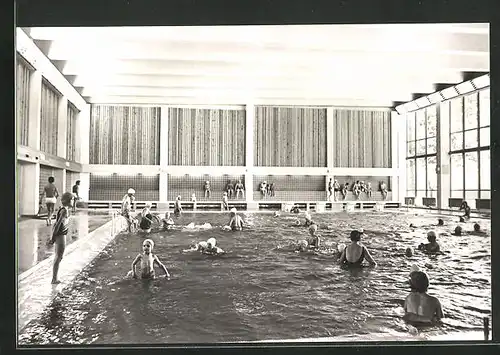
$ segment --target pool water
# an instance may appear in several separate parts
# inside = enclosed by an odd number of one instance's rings
[[[394,212],[361,212],[313,214],[313,219],[321,226],[318,232],[326,243],[347,243],[351,228],[365,228],[363,240],[379,267],[354,270],[341,269],[333,252],[318,253],[294,253],[289,245],[308,236],[307,228],[291,226],[296,217],[288,215],[273,219],[272,214],[246,213],[241,215],[250,228],[242,232],[224,232],[217,227],[227,223],[230,217],[220,214],[186,214],[175,220],[177,225],[212,223],[213,229],[179,229],[152,233],[149,237],[155,241],[154,252],[171,272],[171,279],[142,280],[124,279],[133,259],[141,250],[142,235],[122,233],[81,274],[72,285],[56,297],[40,318],[29,323],[19,336],[19,344],[102,344],[205,343],[347,336],[358,334],[409,332],[410,328],[401,320],[403,300],[409,292],[407,281],[411,264],[417,264],[430,275],[429,293],[440,298],[446,317],[441,326],[419,330],[430,335],[482,330],[482,317],[489,316],[491,311],[490,268],[490,220],[478,220],[487,231],[485,235],[452,236],[458,217],[444,217],[445,227],[423,227],[411,232],[408,227],[410,223],[420,226],[435,224],[438,217]],[[426,242],[426,230],[435,229],[444,255],[429,256],[419,253],[410,258],[403,256],[404,248]],[[206,240],[210,237],[217,237],[217,245],[228,252],[222,256],[209,256],[196,253],[182,253],[192,242]],[[472,230],[473,221],[461,224],[465,230]],[[157,275],[162,275],[161,269],[156,269]]]

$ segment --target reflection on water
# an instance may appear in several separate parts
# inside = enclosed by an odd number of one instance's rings
[[[171,343],[247,341],[298,338],[347,337],[357,334],[405,334],[409,336],[415,331],[400,320],[403,314],[402,303],[409,291],[407,282],[410,265],[417,264],[429,274],[431,284],[428,292],[441,300],[446,316],[442,326],[418,330],[424,337],[436,337],[457,332],[482,330],[482,317],[491,313],[490,282],[490,233],[481,236],[467,235],[458,237],[450,235],[456,224],[450,217],[443,217],[446,225],[440,228],[431,226],[437,218],[394,213],[364,212],[313,215],[325,244],[347,243],[350,228],[364,228],[366,234],[362,241],[369,249],[379,266],[374,269],[343,270],[336,264],[337,256],[334,252],[297,254],[290,250],[289,245],[308,236],[307,228],[292,226],[294,218],[287,217],[275,218],[266,214],[243,214],[243,219],[252,223],[245,232],[224,232],[216,227],[228,222],[228,216],[211,214],[185,215],[175,221],[179,225],[211,223],[214,229],[177,229],[155,233],[148,236],[156,242],[154,251],[167,266],[172,276],[170,281],[162,278],[150,281],[124,279],[133,259],[140,251],[143,237],[133,234],[122,234],[78,277],[72,287],[57,297],[40,319],[30,323],[20,335],[20,344],[73,343]],[[409,259],[403,255],[404,248],[426,242],[426,231],[433,227],[438,234],[448,233],[437,238],[445,255],[431,257],[418,253]],[[227,255],[215,257],[181,253],[190,243],[217,237],[217,245],[227,251]],[[489,231],[491,222],[481,219],[482,227]],[[472,223],[462,224],[464,230],[472,230]],[[421,227],[414,230],[408,228],[410,222]]]

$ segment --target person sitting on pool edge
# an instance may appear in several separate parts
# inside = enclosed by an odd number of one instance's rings
[[[130,273],[133,278],[137,278],[136,266],[140,261],[141,273],[141,279],[155,279],[155,272],[154,267],[155,263],[162,268],[165,273],[165,277],[169,279],[170,275],[167,269],[164,264],[163,265],[157,256],[152,253],[154,246],[154,242],[150,239],[145,239],[142,245],[143,249],[143,254],[138,254],[132,263],[132,269]]]
[[[423,244],[425,243],[421,243],[418,247],[418,250],[420,250],[426,253],[433,254],[441,253],[440,251],[440,247],[436,240],[436,233],[433,231],[429,231],[427,234],[427,238],[429,242],[430,243]]]
[[[405,298],[403,309],[404,307],[405,314],[403,318],[406,322],[421,324],[432,324],[436,323],[442,319],[444,315],[440,301],[435,297],[428,295],[427,292],[429,284],[429,280],[427,274],[419,270],[410,272],[410,286],[411,290],[409,295]]]
[[[209,238],[206,242],[204,241],[196,243],[196,244],[189,249],[183,250],[184,252],[199,251],[204,254],[214,255],[218,254],[222,254],[226,253],[220,248],[216,246],[216,239],[212,237],[213,238]]]
[[[365,232],[361,229],[359,230],[353,230],[350,234],[351,244],[345,247],[340,257],[339,261],[341,265],[353,267],[361,267],[365,258],[369,262],[370,266],[375,266],[377,265],[366,247],[360,243],[361,235]]]
[[[241,217],[241,216],[238,215],[237,212],[236,208],[232,207],[230,211],[230,218],[231,216],[228,226],[229,228],[234,231],[241,231],[243,227],[243,221]]]

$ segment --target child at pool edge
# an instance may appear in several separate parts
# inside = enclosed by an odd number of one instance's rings
[[[142,245],[143,249],[143,254],[138,254],[132,263],[132,269],[130,273],[133,278],[137,278],[136,266],[140,261],[141,267],[141,279],[154,279],[155,277],[154,265],[155,263],[162,268],[165,273],[165,277],[169,279],[170,275],[167,269],[164,264],[163,265],[157,256],[152,253],[154,246],[154,242],[150,239],[145,239]]]
[[[424,272],[418,270],[410,273],[410,282],[411,292],[406,298],[403,306],[405,313],[403,320],[415,323],[435,323],[441,320],[444,316],[440,301],[435,297],[428,295],[427,292],[429,284],[429,280],[427,274]]]
[[[50,245],[55,244],[55,255],[53,267],[53,274],[51,284],[59,284],[60,282],[58,279],[58,272],[60,263],[63,257],[66,245],[66,236],[68,232],[69,214],[69,207],[71,207],[73,202],[74,196],[71,192],[65,192],[61,198],[62,205],[57,212],[56,218],[56,222],[54,226],[52,236],[48,243]]]

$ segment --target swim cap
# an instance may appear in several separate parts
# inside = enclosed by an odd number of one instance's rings
[[[364,234],[364,229],[362,228],[360,228],[357,230],[359,234]]]
[[[411,287],[415,289],[418,292],[426,292],[428,288],[429,284],[429,280],[427,275],[425,272],[419,271],[415,271],[411,273],[410,278],[410,283]]]
[[[213,247],[215,247],[216,243],[216,239],[212,237],[213,238],[209,238],[207,241],[207,244],[209,244]]]
[[[234,207],[230,209],[230,212],[235,213],[237,212],[237,209]]]
[[[317,231],[318,228],[316,224],[312,224],[309,228],[309,231],[315,231],[313,232]]]
[[[457,235],[461,235],[462,231],[462,227],[458,226],[455,228],[455,234]]]
[[[480,225],[477,223],[475,223],[474,226],[474,231],[478,232],[479,230],[480,232]]]
[[[127,192],[129,194],[135,194],[135,190],[133,188],[129,188]]]
[[[304,248],[308,246],[308,242],[305,240],[300,240],[298,244],[300,245],[298,246],[304,247]]]
[[[145,246],[148,242],[151,246],[151,249],[155,248],[154,247],[154,243],[151,239],[147,239],[143,241],[143,246]]]
[[[420,271],[420,268],[417,266],[419,265],[413,264],[410,269],[410,273],[418,271]]]

